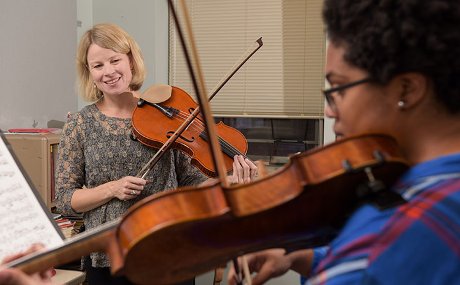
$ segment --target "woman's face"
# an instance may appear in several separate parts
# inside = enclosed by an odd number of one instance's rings
[[[128,89],[132,79],[131,63],[128,55],[116,52],[110,49],[103,48],[95,44],[91,44],[87,53],[87,61],[91,76],[98,89],[106,96],[118,95],[130,90]]]
[[[393,135],[397,116],[397,99],[391,95],[391,88],[367,81],[349,87],[329,94],[335,104],[327,104],[325,108],[325,115],[335,120],[333,129],[336,135],[340,137],[345,136],[351,136],[366,133],[379,133]],[[326,77],[332,88],[359,81],[370,77],[365,71],[349,64],[343,58],[345,50],[342,46],[338,46],[330,43],[327,53],[326,73]]]

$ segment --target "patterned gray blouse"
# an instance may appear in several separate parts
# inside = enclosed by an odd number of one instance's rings
[[[107,182],[117,180],[125,176],[136,176],[137,172],[145,165],[154,154],[154,150],[130,139],[131,129],[131,119],[124,119],[109,117],[100,112],[96,105],[92,104],[83,108],[80,112],[71,115],[65,125],[59,146],[56,174],[56,209],[63,214],[76,214],[71,207],[71,198],[75,190],[83,188],[93,188]],[[127,201],[123,201],[116,198],[99,207],[84,213],[83,216],[86,229],[92,229],[106,222],[116,219],[126,212],[129,207],[140,200],[154,193],[189,185],[196,185],[207,179],[198,169],[191,165],[189,157],[177,150],[171,150],[166,153],[149,173],[146,179],[153,182],[146,185],[141,195],[134,199]],[[91,253],[93,267],[110,267],[109,261],[104,253]]]

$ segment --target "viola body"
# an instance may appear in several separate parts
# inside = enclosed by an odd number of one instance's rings
[[[305,248],[326,244],[339,232],[347,218],[359,204],[368,201],[363,191],[369,180],[381,181],[389,188],[409,166],[402,157],[394,140],[387,136],[373,135],[364,135],[345,139],[326,146],[291,157],[289,163],[274,173],[253,182],[224,188],[218,183],[201,187],[188,187],[160,193],[143,199],[130,208],[120,221],[109,222],[92,231],[88,231],[68,240],[64,246],[28,256],[11,264],[28,273],[38,272],[50,267],[64,264],[91,252],[99,251],[107,253],[110,259],[112,274],[125,276],[134,283],[142,285],[153,284],[174,284],[209,271],[243,254],[274,247]]]
[[[172,93],[169,99],[159,104],[152,104],[145,102],[137,106],[134,111],[132,117],[132,131],[137,140],[146,145],[158,149],[164,144],[194,110],[198,107],[195,101],[183,90],[177,87],[172,87]],[[191,158],[191,163],[196,166],[204,173],[209,176],[216,176],[215,168],[213,162],[208,141],[201,116],[197,116],[189,126],[173,144],[172,147],[180,150],[188,154]],[[227,170],[231,171],[234,155],[241,154],[246,155],[248,147],[247,140],[241,132],[220,122],[216,126],[216,130],[224,157],[224,162]],[[154,105],[156,105],[168,110],[163,112]],[[165,112],[170,112],[168,116]]]
[[[303,248],[325,244],[335,236],[354,209],[363,201],[361,188],[369,179],[369,169],[375,179],[384,182],[386,186],[391,186],[408,167],[408,163],[403,159],[394,140],[386,136],[376,135],[365,135],[342,140],[326,146],[291,157],[289,163],[274,173],[253,182],[224,188],[218,183],[204,187],[178,189],[157,194],[140,201],[129,210],[114,233],[120,247],[119,251],[123,261],[123,266],[113,265],[114,273],[126,275],[133,283],[144,284],[152,280],[157,284],[171,284],[192,278],[243,254],[268,248],[279,247]]]

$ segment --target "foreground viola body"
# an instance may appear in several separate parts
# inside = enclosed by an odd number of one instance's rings
[[[17,267],[28,273],[38,272],[51,267],[61,265],[94,251],[106,252],[110,258],[112,273],[125,276],[133,282],[141,285],[154,284],[170,284],[179,282],[209,271],[242,254],[272,247],[303,248],[325,244],[335,236],[348,216],[359,203],[372,202],[382,206],[392,201],[391,192],[383,188],[391,186],[408,167],[393,139],[383,135],[365,135],[344,139],[321,148],[296,155],[282,169],[251,183],[224,188],[218,183],[202,187],[176,189],[148,197],[134,205],[121,220],[114,221],[70,239],[61,247],[43,251],[18,259],[5,266]]]
[[[113,264],[113,272],[128,276],[134,283],[141,284],[154,280],[156,284],[171,284],[192,278],[197,275],[209,271],[231,259],[246,253],[268,248],[278,247],[303,248],[325,244],[337,234],[347,217],[360,202],[372,200],[384,202],[389,191],[371,186],[380,183],[390,187],[409,166],[402,157],[394,140],[387,136],[375,135],[364,135],[356,137],[344,139],[321,148],[294,156],[283,168],[255,182],[224,188],[218,183],[204,187],[179,189],[152,196],[141,201],[129,210],[116,230],[115,235],[119,243],[123,264]]]

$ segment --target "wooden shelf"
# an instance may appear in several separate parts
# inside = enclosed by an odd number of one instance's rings
[[[52,277],[52,285],[56,285],[60,284],[65,285],[78,285],[82,284],[85,280],[86,275],[84,272],[75,270],[70,270],[56,269],[56,275]]]

